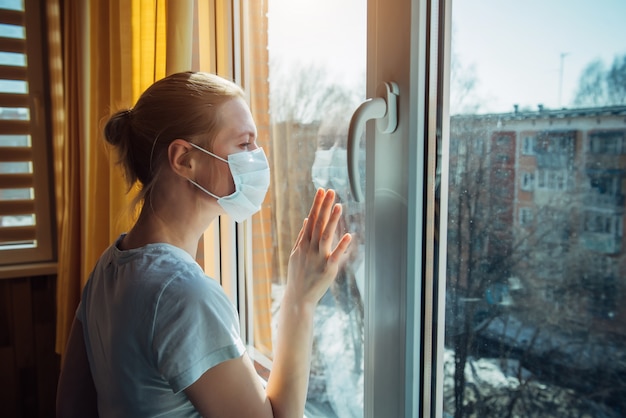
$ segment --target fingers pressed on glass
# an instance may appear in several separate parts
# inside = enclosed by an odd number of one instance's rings
[[[312,239],[315,225],[317,222],[319,211],[322,204],[325,193],[323,189],[319,188],[316,192],[313,203],[310,210],[309,214],[307,217],[307,222],[303,239],[309,241]]]
[[[347,251],[350,245],[352,238],[351,234],[347,233],[342,236],[342,237],[337,245],[328,258],[330,263],[338,263],[343,257],[347,256]]]
[[[330,252],[330,248],[334,240],[338,223],[342,213],[342,208],[341,204],[334,204],[331,210],[328,221],[327,221],[320,240],[320,247],[324,246],[323,250],[324,250],[328,253]]]
[[[302,226],[301,228],[296,239],[292,248],[292,254],[301,243],[305,234],[306,226],[307,228],[308,218],[304,218]]]
[[[313,231],[312,242],[320,242],[326,229],[328,221],[331,215],[331,212],[333,208],[335,199],[335,194],[334,190],[330,189],[325,192],[325,193],[321,208],[320,208],[318,216],[315,227]]]

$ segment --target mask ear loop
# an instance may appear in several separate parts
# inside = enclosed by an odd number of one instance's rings
[[[219,200],[221,198],[216,195],[212,193],[198,183],[191,179],[187,178],[187,180],[198,188],[202,191],[211,196]]]
[[[154,184],[157,180],[155,174],[153,170],[153,159],[156,146],[162,132],[159,132],[156,136],[152,144],[149,157],[149,172],[152,178],[152,180],[149,186],[150,190],[154,188]],[[153,213],[156,213],[153,206],[152,201],[152,193],[148,194],[149,200],[149,206]]]
[[[151,175],[153,175],[153,159],[154,153],[156,146],[157,141],[159,140],[160,134],[161,133],[157,134],[152,144],[149,159],[149,170]]]
[[[220,157],[201,147],[189,141],[187,141],[191,146],[217,159],[227,163],[228,165],[228,161]],[[212,197],[213,197],[218,200],[222,198],[212,193],[195,181],[188,178],[187,179],[188,181],[207,194]]]
[[[211,156],[228,164],[228,160],[225,159],[201,147],[189,141],[187,142],[193,147]]]

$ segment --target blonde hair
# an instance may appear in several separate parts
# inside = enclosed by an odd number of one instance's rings
[[[107,142],[115,147],[118,159],[117,163],[122,167],[129,189],[138,181],[141,187],[135,203],[145,200],[158,178],[159,173],[167,157],[168,146],[174,140],[180,138],[195,142],[201,137],[204,147],[212,151],[214,137],[220,127],[219,107],[225,102],[234,98],[245,98],[244,92],[237,84],[216,75],[202,72],[183,72],[170,75],[154,83],[142,94],[133,108],[119,111],[113,114],[105,124],[104,135]]]

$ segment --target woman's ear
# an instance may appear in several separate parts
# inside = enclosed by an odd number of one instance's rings
[[[185,178],[190,178],[193,167],[192,148],[188,141],[181,139],[174,139],[168,147],[168,162],[173,172]]]

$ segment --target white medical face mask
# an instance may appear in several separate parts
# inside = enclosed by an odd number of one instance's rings
[[[235,192],[228,196],[220,197],[210,192],[193,180],[187,179],[202,191],[217,199],[217,203],[237,222],[241,222],[260,210],[270,183],[269,164],[262,148],[258,148],[252,151],[245,151],[228,155],[228,161],[194,144],[190,143],[195,148],[228,164],[235,184]]]
[[[311,170],[312,181],[316,188],[333,188],[337,194],[344,202],[351,199],[350,186],[348,182],[347,157],[347,153],[346,148],[333,147],[325,150],[321,149],[316,150],[315,157]]]

